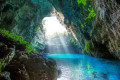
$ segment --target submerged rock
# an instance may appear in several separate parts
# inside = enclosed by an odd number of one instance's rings
[[[59,68],[58,70],[58,78],[59,78],[62,76],[62,72]]]

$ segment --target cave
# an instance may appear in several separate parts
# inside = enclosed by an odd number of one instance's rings
[[[120,80],[120,72],[118,72],[120,69],[120,11],[120,0],[16,0],[18,1],[12,0],[1,0],[0,3],[0,80]]]

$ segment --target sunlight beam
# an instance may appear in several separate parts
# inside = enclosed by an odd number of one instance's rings
[[[54,17],[45,17],[43,20],[43,25],[45,29],[46,33],[46,35],[47,37],[52,36],[58,34],[63,34],[67,32],[66,28],[61,24],[60,23],[56,16],[52,16]]]

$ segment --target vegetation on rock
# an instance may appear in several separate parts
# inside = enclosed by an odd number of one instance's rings
[[[89,4],[89,6],[85,5],[87,4],[87,1],[85,0],[77,0],[78,5],[79,4],[83,3],[82,4],[88,8],[87,10],[88,14],[87,12],[87,17],[85,18],[85,22],[82,24],[81,25],[82,28],[85,28],[87,23],[86,19],[87,20],[90,19],[90,20],[96,16],[96,14],[94,8],[93,9],[92,5]],[[92,2],[92,0],[88,0],[91,2]]]
[[[86,21],[88,19],[94,18],[96,15],[96,14],[93,8],[89,9],[91,8],[88,8],[89,13],[87,19],[86,17]]]
[[[1,42],[0,40],[0,80],[41,80],[48,78],[50,80],[56,80],[58,73],[56,65],[56,62],[54,60],[50,59],[46,59],[42,56],[40,54],[34,53],[35,54],[31,53],[30,54],[26,53],[26,51],[17,50],[16,48],[13,48],[6,43],[7,44],[2,43],[5,41]],[[15,40],[12,42],[11,42],[10,38],[8,38],[4,37],[9,44],[10,42],[12,46],[13,45],[18,46],[18,45]],[[5,74],[4,76],[4,72],[5,73],[7,72],[11,75]],[[6,78],[7,76],[7,79]],[[8,78],[9,76],[9,79]]]
[[[26,46],[26,50],[29,54],[32,50],[33,52],[33,47],[34,46],[30,45],[30,43],[22,39],[23,38],[17,35],[14,35],[8,31],[6,30],[0,29],[0,34],[1,32],[3,36],[7,37],[19,42],[21,44],[25,44]]]
[[[90,46],[89,43],[90,45],[89,41],[86,41],[85,44],[85,51],[88,51]]]
[[[77,0],[78,4],[82,3],[85,7],[86,4],[86,0]]]

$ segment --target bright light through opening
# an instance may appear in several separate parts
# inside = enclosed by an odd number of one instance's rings
[[[58,19],[56,18],[58,17],[53,16],[55,17],[45,17],[42,22],[43,22],[43,26],[44,26],[46,32],[46,36],[49,37],[49,36],[53,36],[57,33],[58,34],[63,34],[67,32],[66,28],[61,24],[60,23]]]

